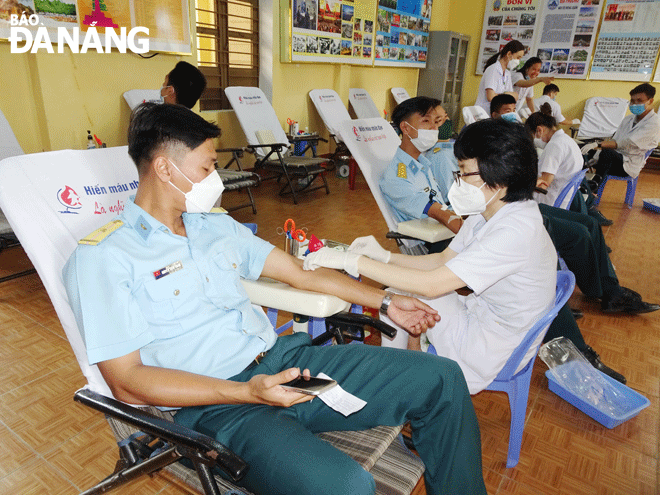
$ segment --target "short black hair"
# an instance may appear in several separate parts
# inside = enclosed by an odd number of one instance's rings
[[[168,75],[168,84],[174,88],[176,98],[176,102],[189,108],[192,108],[200,97],[206,87],[206,78],[198,68],[185,61],[179,61],[174,68]]]
[[[552,92],[559,92],[559,87],[555,84],[551,84],[553,83],[546,85],[543,90],[543,95],[547,95]]]
[[[395,128],[399,128],[401,122],[413,114],[426,115],[431,110],[440,105],[441,105],[441,101],[435,98],[423,96],[418,96],[405,100],[395,107],[392,113],[392,123]]]
[[[481,179],[491,188],[506,187],[508,192],[501,200],[508,203],[532,199],[537,180],[538,166],[538,156],[531,137],[521,124],[508,122],[502,119],[485,119],[466,126],[460,133],[454,145],[454,154],[458,160],[476,159]]]
[[[221,131],[216,125],[207,121],[186,107],[176,104],[171,105],[152,102],[146,102],[137,107],[132,113],[128,131],[128,152],[136,165],[141,175],[146,165],[154,159],[155,155],[165,147],[175,148],[182,147],[192,150],[196,148],[208,139],[218,137]]]
[[[631,90],[629,94],[632,96],[636,94],[644,93],[649,99],[654,98],[656,91],[655,87],[648,83],[642,83]]]
[[[495,96],[491,101],[490,109],[491,117],[493,112],[495,112],[499,114],[502,107],[507,104],[516,104],[516,99],[512,95],[503,93]]]

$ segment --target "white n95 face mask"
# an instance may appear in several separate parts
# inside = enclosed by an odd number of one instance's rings
[[[448,192],[448,199],[455,213],[460,216],[480,214],[484,212],[487,206],[495,197],[495,194],[487,203],[482,189],[486,184],[484,183],[480,188],[466,182],[465,180],[461,180],[459,185],[454,181]]]
[[[417,131],[418,135],[416,138],[410,138],[412,143],[418,151],[422,153],[428,150],[436,144],[438,140],[438,130],[420,129],[415,129],[412,125],[408,124],[409,126]]]
[[[198,183],[194,183],[184,174],[180,170],[169,158],[168,161],[192,184],[192,188],[189,192],[184,193],[170,181],[171,185],[185,196],[186,209],[187,213],[208,213],[219,199],[225,187],[218,173],[214,170],[208,176]]]
[[[546,147],[547,143],[542,140],[542,139],[534,137],[534,143],[535,147],[542,149],[543,149]]]
[[[521,60],[513,59],[509,61],[507,65],[507,69],[511,71],[515,70],[518,66]]]

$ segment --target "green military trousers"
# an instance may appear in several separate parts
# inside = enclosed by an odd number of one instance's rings
[[[286,408],[258,405],[220,405],[182,408],[175,416],[176,422],[213,437],[234,451],[250,464],[249,470],[241,484],[247,489],[259,495],[289,494],[294,495],[362,495],[376,492],[373,477],[351,458],[314,435],[319,432],[337,430],[362,430],[381,425],[395,426],[410,421],[413,431],[413,442],[426,467],[425,478],[427,494],[486,494],[482,470],[479,426],[462,372],[454,361],[424,353],[364,345],[312,346],[309,335],[300,333],[280,338],[259,365],[247,369],[231,379],[237,381],[246,381],[256,374],[274,374],[291,367],[308,368],[313,376],[323,372],[336,380],[342,388],[368,402],[363,409],[345,418],[318,399]]]

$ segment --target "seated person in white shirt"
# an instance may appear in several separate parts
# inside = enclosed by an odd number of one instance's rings
[[[535,194],[535,198],[538,202],[552,206],[563,189],[574,176],[584,168],[584,159],[576,142],[562,130],[558,129],[549,104],[543,103],[540,111],[532,114],[526,121],[525,126],[534,137],[536,147],[544,150],[539,159],[539,180],[537,186],[546,190],[548,194]]]
[[[476,122],[464,128],[454,145],[460,169],[448,196],[457,213],[469,217],[446,251],[424,256],[408,256],[388,252],[376,245],[368,249],[345,253],[322,249],[307,256],[304,267],[311,270],[318,266],[343,267],[343,259],[355,258],[359,273],[383,284],[434,299],[428,303],[438,309],[441,319],[435,326],[439,331],[427,331],[426,335],[439,354],[456,361],[461,366],[471,394],[479,392],[490,384],[530,328],[554,304],[557,264],[556,251],[546,231],[537,205],[532,198],[537,176],[537,153],[523,126],[490,119]],[[420,350],[419,338],[408,339],[403,336],[391,342],[383,338],[383,345]],[[467,285],[474,292],[467,296],[460,296],[454,291]]]
[[[391,206],[395,217],[398,222],[430,217],[445,225],[454,233],[458,232],[462,224],[462,219],[447,207],[447,200],[441,196],[439,187],[432,171],[431,162],[422,154],[432,148],[438,141],[438,123],[442,120],[436,116],[435,108],[441,103],[433,98],[420,96],[403,101],[392,111],[392,124],[400,130],[402,142],[391,162],[380,181],[380,187],[386,199]],[[427,248],[433,252],[438,252],[444,249],[449,242],[441,241],[433,244],[428,243]]]
[[[605,175],[612,175],[622,177],[638,177],[645,164],[646,153],[658,146],[660,139],[660,118],[653,109],[654,98],[656,90],[653,86],[647,83],[642,83],[630,91],[630,106],[631,114],[625,117],[612,139],[602,141],[597,145],[600,150],[598,160],[594,166],[596,174],[594,180],[599,184]]]
[[[559,89],[556,84],[549,84],[544,87],[543,96],[542,96],[534,100],[534,104],[537,111],[545,102],[549,104],[552,110],[552,115],[558,124],[563,125],[568,125],[580,123],[577,119],[573,121],[568,120],[562,115],[560,106],[556,100]]]
[[[536,57],[531,57],[525,61],[524,65],[520,69],[513,71],[511,76],[514,89],[518,94],[518,99],[516,107],[518,111],[526,105],[531,112],[535,112],[534,101],[534,85],[538,84],[542,82],[547,85],[553,81],[555,77],[539,77],[542,64],[541,58]]]

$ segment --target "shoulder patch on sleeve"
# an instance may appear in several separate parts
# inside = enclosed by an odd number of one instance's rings
[[[434,153],[436,153],[442,150],[442,149],[441,145],[440,147],[434,147],[433,152]]]
[[[406,179],[407,177],[407,171],[406,166],[404,163],[400,162],[398,165],[397,172],[397,177]]]
[[[221,207],[215,207],[210,210],[210,213],[223,214],[225,214],[229,212],[225,209]]]
[[[91,245],[93,246],[97,245],[101,242],[111,234],[124,225],[123,221],[118,219],[114,219],[105,225],[94,231],[79,241],[79,244]]]

